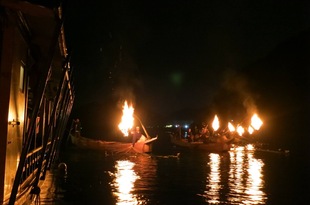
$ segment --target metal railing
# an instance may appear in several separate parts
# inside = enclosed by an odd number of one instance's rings
[[[25,165],[22,172],[22,176],[20,182],[20,190],[16,198],[17,199],[24,195],[25,192],[29,191],[30,187],[31,188],[35,181],[36,176],[38,171],[42,173],[45,168],[47,160],[47,154],[50,150],[51,146],[51,142],[48,142],[47,147],[47,148],[44,155],[42,155],[43,148],[42,146],[35,149],[29,152],[26,157],[25,164]],[[44,156],[43,163],[43,167],[42,165],[41,170],[38,170],[38,167],[39,163],[41,159],[41,156]]]

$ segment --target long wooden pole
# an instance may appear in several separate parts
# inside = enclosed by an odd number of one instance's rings
[[[139,117],[135,114],[134,113],[134,117],[138,120],[141,125],[141,126],[147,137],[147,139],[151,139],[151,138],[144,126],[142,122]]]

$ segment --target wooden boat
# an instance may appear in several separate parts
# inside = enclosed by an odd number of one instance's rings
[[[200,142],[189,142],[185,139],[179,139],[172,136],[171,139],[171,143],[176,146],[180,148],[184,148],[185,149],[198,151],[213,152],[217,153],[218,152],[224,152],[229,151],[232,145],[231,145],[232,140],[231,139],[223,141],[211,142],[206,143]]]
[[[157,140],[157,137],[152,138],[144,141],[140,141],[136,142],[134,146],[132,146],[132,143],[124,142],[111,141],[95,140],[87,138],[77,135],[70,134],[70,136],[72,144],[77,146],[81,148],[87,149],[100,150],[109,152],[114,153],[133,153],[131,152],[140,153],[150,153],[152,150],[152,146],[153,142]]]

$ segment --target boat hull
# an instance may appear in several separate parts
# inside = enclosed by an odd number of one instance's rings
[[[185,140],[181,139],[177,139],[173,137],[171,139],[172,144],[173,144],[178,147],[190,150],[200,151],[209,152],[224,152],[229,151],[231,147],[231,143],[221,142],[212,142],[208,143],[198,142],[188,142]]]
[[[152,152],[152,145],[155,140],[157,140],[157,137],[151,139],[144,142],[136,142],[134,146],[132,146],[132,143],[125,143],[123,142],[111,141],[95,140],[83,137],[70,134],[70,136],[72,144],[77,146],[81,148],[89,149],[106,151],[110,152],[119,153],[130,152],[147,153]]]

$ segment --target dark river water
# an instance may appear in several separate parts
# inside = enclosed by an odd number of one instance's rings
[[[191,205],[210,204],[278,204],[310,204],[309,197],[309,175],[302,162],[310,159],[299,159],[291,154],[286,155],[275,152],[260,151],[250,144],[245,146],[236,146],[230,152],[217,154],[212,153],[180,152],[176,150],[169,151],[165,148],[162,153],[157,149],[157,153],[149,154],[123,154],[111,155],[101,151],[84,150],[74,147],[68,147],[62,156],[62,161],[68,165],[68,178],[64,187],[66,191],[63,196],[63,201],[67,204],[96,204],[108,205],[112,204],[125,205],[136,205],[140,204],[151,205],[155,204],[162,205],[187,204]]]

